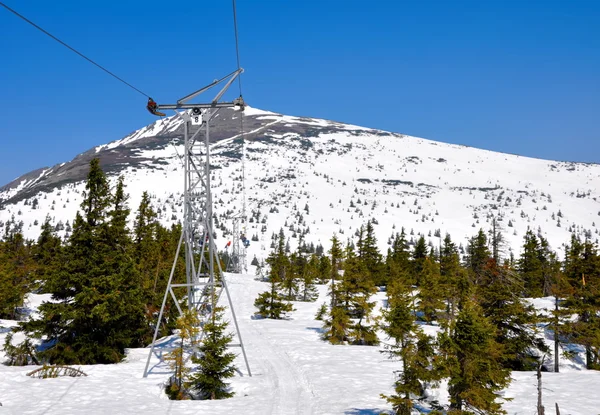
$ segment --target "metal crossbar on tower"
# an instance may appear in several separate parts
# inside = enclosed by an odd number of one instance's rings
[[[147,377],[150,361],[154,351],[161,322],[164,315],[167,298],[171,296],[180,314],[184,314],[178,302],[185,300],[189,310],[195,310],[200,318],[200,335],[196,341],[200,341],[204,334],[202,330],[203,324],[213,316],[213,297],[219,299],[225,291],[239,343],[234,345],[241,347],[248,374],[251,374],[233,304],[219,258],[214,239],[210,160],[210,123],[220,108],[239,108],[243,112],[244,102],[241,97],[231,102],[220,102],[221,98],[234,81],[244,70],[239,69],[199,90],[182,98],[172,105],[158,105],[158,109],[163,110],[170,109],[175,110],[184,121],[184,208],[182,232],[164,296],[143,377]],[[184,249],[186,269],[186,282],[181,284],[173,283],[173,277],[181,249]],[[222,82],[226,82],[210,103],[192,104],[187,102]],[[186,287],[186,296],[178,300],[173,288]],[[190,135],[191,125],[200,126],[194,133]],[[204,132],[204,141],[200,137],[200,132]]]

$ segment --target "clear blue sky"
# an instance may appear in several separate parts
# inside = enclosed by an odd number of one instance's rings
[[[469,1],[455,0],[237,0],[244,99],[252,106],[293,115],[324,118],[418,136],[441,141],[542,158],[600,163],[600,1],[506,0]],[[33,169],[66,161],[94,146],[118,139],[155,120],[145,109],[146,99],[0,7],[0,186]],[[168,2],[162,1],[1,0],[14,9],[162,103],[170,103],[231,71],[236,68],[232,8],[230,0]]]

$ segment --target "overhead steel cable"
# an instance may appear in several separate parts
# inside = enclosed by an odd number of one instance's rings
[[[0,6],[2,6],[14,14],[39,30],[45,34],[69,49],[99,68],[110,75],[118,80],[146,97],[150,98],[150,96],[121,78],[102,66],[67,44],[53,35],[22,15],[5,4],[0,1]]]
[[[235,37],[236,51],[237,63],[237,67],[238,71],[241,67],[240,65],[239,44],[238,34],[237,23],[236,6],[236,2],[237,1],[233,0],[233,13],[234,25]],[[239,89],[240,93],[240,97],[242,97],[242,91],[241,76],[238,76]]]

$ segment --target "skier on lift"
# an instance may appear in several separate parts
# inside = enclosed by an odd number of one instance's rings
[[[149,97],[148,100],[147,107],[148,111],[154,115],[159,116],[165,116],[165,114],[161,112],[158,111],[158,105],[153,99]]]

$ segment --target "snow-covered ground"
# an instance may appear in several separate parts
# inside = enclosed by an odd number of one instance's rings
[[[26,376],[36,366],[18,367],[0,366],[0,414],[62,414],[252,414],[264,415],[309,414],[336,414],[375,415],[392,409],[379,395],[393,393],[394,371],[399,368],[398,362],[392,362],[381,353],[382,347],[331,345],[319,339],[322,322],[313,319],[318,307],[327,300],[325,286],[319,286],[320,298],[314,303],[293,303],[296,309],[288,320],[255,319],[253,302],[258,293],[266,289],[265,283],[254,280],[252,275],[231,275],[227,278],[253,377],[248,376],[239,348],[232,349],[239,354],[236,363],[239,370],[232,382],[235,398],[217,401],[169,401],[163,391],[163,385],[170,374],[168,367],[155,356],[151,361],[149,377],[142,378],[149,349],[130,349],[124,362],[112,365],[92,365],[79,367],[89,376],[75,378],[37,379]],[[559,402],[562,415],[594,415],[600,413],[600,372],[582,370],[581,365],[563,361],[560,373],[543,373],[544,403],[548,414],[553,413],[554,403]],[[513,372],[513,382],[504,395],[514,400],[503,404],[509,415],[529,415],[535,413],[537,395],[535,372]],[[4,341],[8,326],[16,325],[14,321],[0,320],[0,342]],[[32,310],[46,297],[32,295],[29,302]],[[443,404],[446,398],[445,390],[433,390]],[[547,306],[550,300],[540,300],[538,306]],[[385,295],[379,292],[377,298],[380,305]],[[434,327],[426,327],[427,331],[433,331]]]

